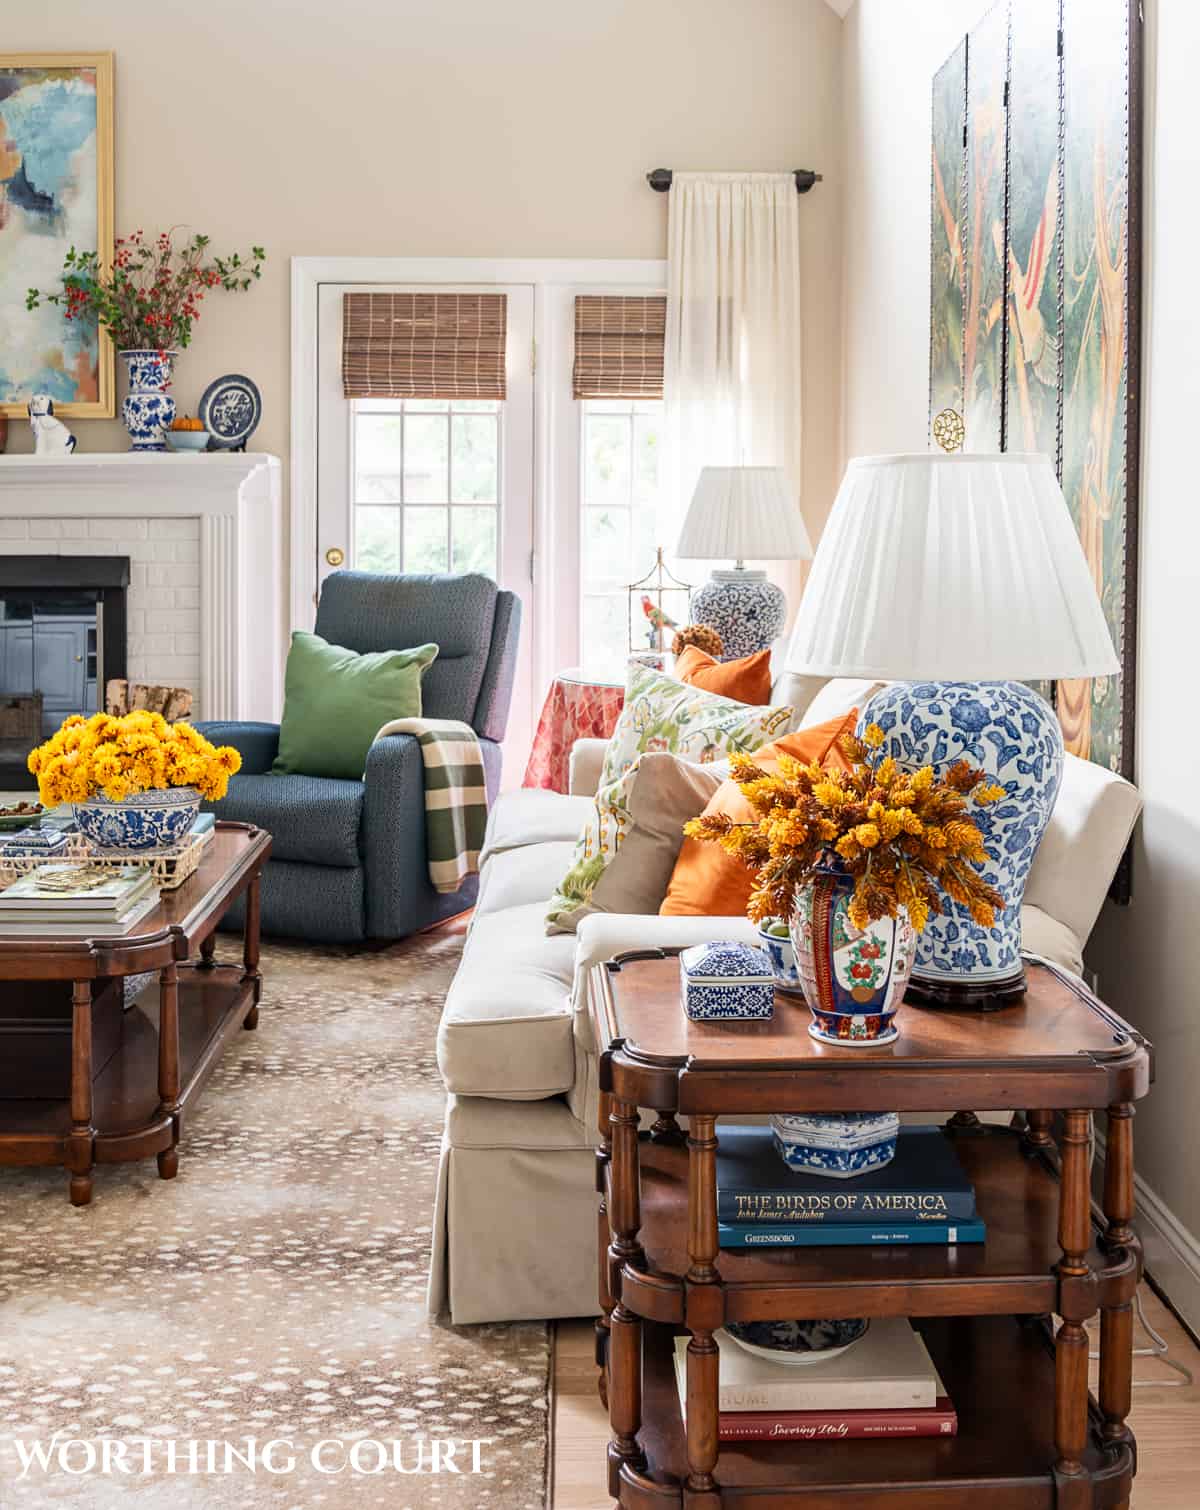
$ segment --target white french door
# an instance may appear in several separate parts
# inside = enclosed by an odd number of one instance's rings
[[[504,787],[519,786],[532,734],[533,697],[531,648],[536,632],[532,591],[534,468],[533,381],[534,287],[530,284],[370,284],[321,283],[318,298],[318,359],[316,580],[342,567],[381,572],[481,572],[517,594],[524,604],[521,645],[506,747]],[[342,302],[344,293],[430,291],[490,292],[507,294],[506,398],[498,401],[345,399],[341,377]]]

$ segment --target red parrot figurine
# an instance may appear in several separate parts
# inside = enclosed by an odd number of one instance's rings
[[[641,599],[642,610],[651,628],[650,644],[652,648],[663,649],[665,642],[664,638],[666,630],[678,628],[677,623],[662,609],[654,603],[648,594],[643,593]]]

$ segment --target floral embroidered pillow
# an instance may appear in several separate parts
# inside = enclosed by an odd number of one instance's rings
[[[630,824],[628,798],[642,754],[663,751],[700,765],[723,760],[736,751],[749,753],[790,731],[796,715],[790,704],[777,707],[751,706],[688,686],[656,670],[631,666],[623,711],[608,745],[593,808],[576,846],[571,866],[549,903],[547,933],[571,931],[571,915],[587,903],[601,874],[615,856]]]

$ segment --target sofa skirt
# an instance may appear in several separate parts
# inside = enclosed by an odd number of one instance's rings
[[[595,1152],[589,1135],[560,1098],[531,1102],[449,1097],[438,1174],[428,1298],[432,1315],[448,1315],[453,1324],[595,1316],[599,1312],[597,1262],[597,1200],[594,1183]]]

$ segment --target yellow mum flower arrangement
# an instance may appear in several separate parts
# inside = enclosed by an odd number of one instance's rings
[[[915,931],[922,931],[931,915],[943,912],[943,894],[963,905],[978,924],[989,928],[1004,900],[976,869],[989,858],[970,808],[997,801],[1005,791],[962,760],[937,779],[931,765],[909,772],[891,757],[879,758],[884,736],[879,726],[869,724],[861,739],[848,735],[841,742],[850,770],[833,769],[783,756],[776,772],[766,772],[743,754],[732,758],[732,775],[757,815],[755,823],[740,823],[722,813],[691,820],[683,831],[693,839],[716,842],[757,873],[748,911],[754,921],[790,916],[797,890],[832,868],[854,883],[846,914],[856,930],[905,910]]]
[[[66,803],[80,804],[101,796],[116,804],[148,791],[179,787],[195,788],[209,802],[225,797],[230,776],[238,771],[242,762],[237,750],[228,746],[216,747],[188,723],[169,724],[159,713],[136,711],[119,718],[102,712],[89,717],[70,715],[52,737],[29,754],[28,770],[37,777],[41,801],[47,808]]]

